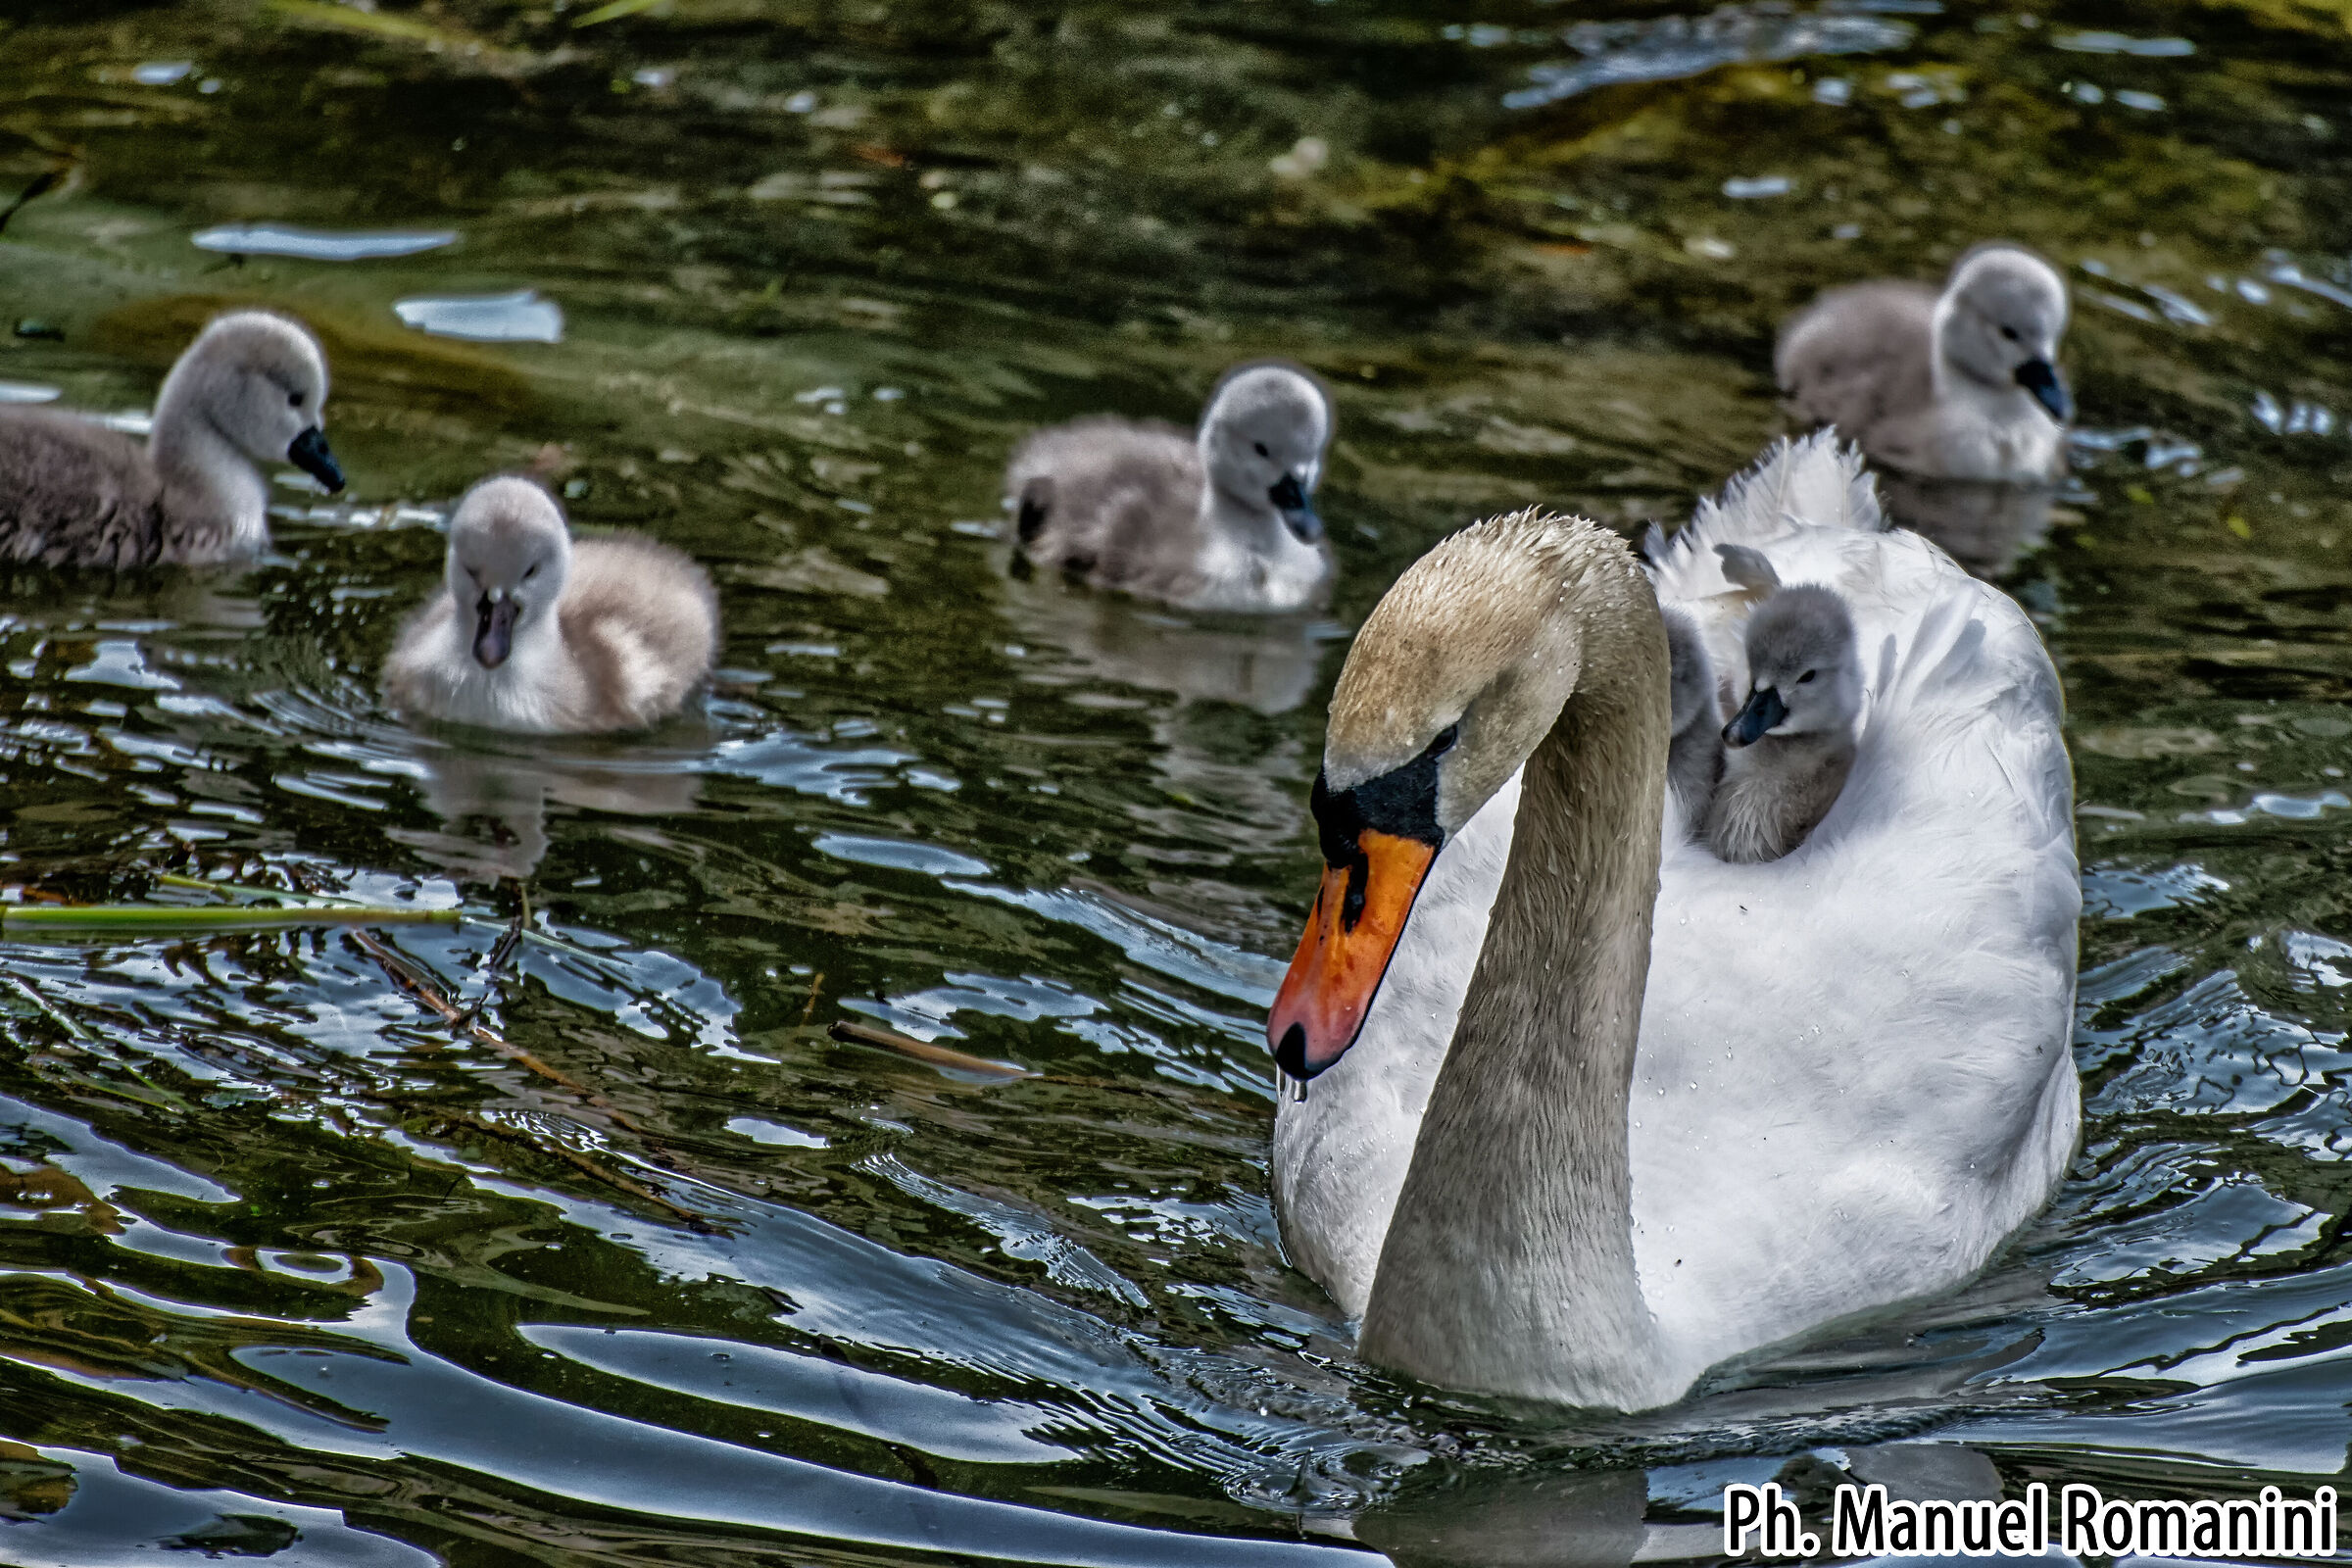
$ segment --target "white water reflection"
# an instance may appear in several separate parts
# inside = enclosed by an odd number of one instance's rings
[[[558,343],[564,337],[564,313],[559,305],[527,289],[491,295],[417,297],[395,301],[393,311],[405,324],[433,335],[470,341]]]
[[[215,227],[192,235],[191,242],[199,249],[231,255],[283,257],[337,262],[407,257],[455,244],[460,235],[454,230],[383,231],[330,231],[263,223]]]
[[[1863,10],[1824,7],[1799,13],[1772,3],[1727,4],[1702,17],[1670,16],[1652,21],[1590,22],[1569,25],[1561,36],[1585,58],[1574,63],[1539,65],[1527,73],[1535,84],[1504,95],[1504,106],[1515,109],[1538,108],[1609,85],[1682,78],[1740,61],[1774,62],[1808,57],[1883,52],[1903,48],[1916,34],[1913,25]],[[1919,10],[1932,14],[1942,8],[1931,0],[1926,5],[1879,5],[1869,11]]]

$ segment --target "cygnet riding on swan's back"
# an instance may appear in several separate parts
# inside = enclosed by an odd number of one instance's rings
[[[1277,612],[1308,608],[1326,597],[1334,561],[1311,500],[1335,425],[1330,401],[1319,381],[1298,366],[1270,360],[1229,369],[1206,405],[1197,436],[1165,422],[1093,416],[1033,433],[1015,449],[1004,480],[1008,506],[1016,508],[1019,548],[1035,565],[1057,567],[1094,584],[1192,610]]]
[[[1697,623],[1687,613],[1676,610],[1661,610],[1668,644],[1670,672],[1670,710],[1669,788],[1679,804],[1684,832],[1697,832],[1706,822],[1708,808],[1725,766],[1715,674]]]
[[[1655,590],[1619,540],[1594,524],[1531,514],[1494,519],[1445,540],[1406,572],[1364,622],[1336,689],[1314,806],[1328,871],[1267,1027],[1280,1068],[1305,1091],[1279,1105],[1271,1170],[1289,1255],[1361,1319],[1366,1358],[1451,1387],[1627,1410],[1672,1402],[1714,1363],[1859,1310],[1952,1288],[2046,1200],[2074,1147],[2080,1099],[2069,1049],[2079,896],[2058,683],[2035,630],[2019,609],[1915,535],[1818,525],[1866,489],[1857,461],[1822,438],[1783,448],[1661,553]],[[1765,864],[1727,864],[1699,844],[1665,842],[1670,664],[1657,600],[1688,610],[1727,667],[1740,653],[1715,544],[1746,544],[1845,600],[1865,658],[1859,749],[1845,791],[1799,851]]]
[[[147,445],[69,413],[22,408],[0,409],[0,560],[56,566],[130,567],[157,564],[204,564],[255,554],[269,545],[265,466],[291,462],[334,493],[345,481],[322,433],[322,412],[328,389],[327,368],[318,344],[300,324],[270,313],[241,311],[213,320],[174,364],[159,393]]]
[[[572,540],[557,502],[536,484],[519,476],[482,480],[464,496],[451,519],[443,588],[404,624],[385,667],[385,691],[395,706],[415,716],[522,733],[580,734],[642,728],[676,712],[710,669],[717,647],[717,606],[706,572],[683,553],[638,534]]]
[[[1751,547],[1724,544],[1716,547],[1726,577],[1743,588],[1768,590],[1768,597],[1749,614],[1742,639],[1749,685],[1743,705],[1720,734],[1727,751],[1706,825],[1705,840],[1719,858],[1742,863],[1778,859],[1801,844],[1838,798],[1853,763],[1864,690],[1852,616],[1836,591],[1817,585],[1781,586],[1769,561]]]

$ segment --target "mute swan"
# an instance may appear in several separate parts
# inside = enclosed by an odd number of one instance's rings
[[[510,476],[483,480],[463,497],[451,520],[443,587],[404,624],[385,668],[385,691],[395,706],[416,716],[521,733],[593,733],[644,727],[675,712],[710,667],[717,644],[717,606],[707,574],[682,552],[636,534],[572,541],[561,510],[545,490],[527,479]]]
[[[1725,764],[1715,675],[1698,624],[1683,612],[1665,609],[1662,613],[1669,649],[1670,710],[1669,787],[1680,808],[1685,831],[1694,830],[1706,821],[1708,808]]]
[[[1716,548],[1723,574],[1736,585],[1769,594],[1747,619],[1742,641],[1749,685],[1742,707],[1720,733],[1727,751],[1706,825],[1707,843],[1720,859],[1749,863],[1780,858],[1801,844],[1836,802],[1851,769],[1862,701],[1861,673],[1852,618],[1840,596],[1819,585],[1782,586],[1768,559],[1751,547],[1720,543]]]
[[[1987,243],[1962,256],[1940,295],[1923,284],[1879,280],[1830,291],[1787,324],[1776,352],[1776,374],[1793,415],[1805,422],[1835,425],[1874,462],[1914,475],[2021,484],[2052,483],[2064,476],[2063,436],[2075,407],[2055,361],[2070,308],[2064,280],[2044,260],[2018,246]]]
[[[0,408],[0,560],[48,565],[124,568],[157,564],[205,564],[257,553],[269,545],[267,482],[256,466],[291,462],[335,493],[344,478],[323,435],[321,417],[329,383],[324,358],[309,331],[290,319],[264,312],[241,312],[215,318],[183,353],[162,383],[146,446],[93,421],[47,410]]]
[[[1734,592],[1709,545],[1745,542],[1846,599],[1864,654],[1863,728],[1848,787],[1800,851],[1767,864],[1726,864],[1698,844],[1661,842],[1668,726],[1667,657],[1652,587],[1617,539],[1594,524],[1526,513],[1466,528],[1412,565],[1364,622],[1337,686],[1313,806],[1329,869],[1267,1028],[1284,1075],[1313,1083],[1277,1109],[1273,1194],[1290,1255],[1361,1321],[1362,1355],[1442,1386],[1630,1411],[1673,1402],[1715,1363],[1846,1314],[1953,1287],[2046,1200],[2071,1154],[2081,1112],[2069,1043],[2080,899],[2056,673],[2024,612],[1914,534],[1879,532],[1857,460],[1823,437],[1780,448],[1661,553],[1657,595],[1691,612],[1729,663],[1731,628],[1709,603]]]
[[[1091,584],[1200,611],[1281,612],[1310,607],[1326,596],[1335,566],[1311,499],[1335,425],[1330,401],[1320,382],[1298,366],[1269,360],[1229,369],[1207,403],[1197,437],[1164,422],[1093,416],[1033,433],[1015,450],[1005,471],[1005,494],[1016,509],[1019,545],[1027,561],[1085,577]]]

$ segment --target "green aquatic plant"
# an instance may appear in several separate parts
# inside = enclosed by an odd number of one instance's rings
[[[156,905],[15,905],[0,906],[0,935],[43,932],[197,933],[270,929],[308,925],[459,924],[465,917],[459,909],[306,902],[271,907],[255,905],[210,908]]]

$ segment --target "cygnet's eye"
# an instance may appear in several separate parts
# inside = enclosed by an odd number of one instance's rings
[[[535,576],[539,569],[539,564],[534,563],[523,572],[523,579],[527,581]]]
[[[2011,342],[2019,341],[2019,335],[2013,327],[2006,325],[2002,325],[1999,330],[2002,337]]]
[[[1815,677],[1817,671],[1808,669],[1799,676],[1797,683],[1801,684],[1811,682]]]
[[[297,409],[302,408],[305,402],[305,394],[299,391],[288,393],[288,406]]]
[[[1425,750],[1424,756],[1434,759],[1445,755],[1453,749],[1458,740],[1458,722],[1448,726],[1437,735]]]
[[[1262,458],[1270,458],[1269,448],[1262,442],[1253,443],[1256,454]]]

